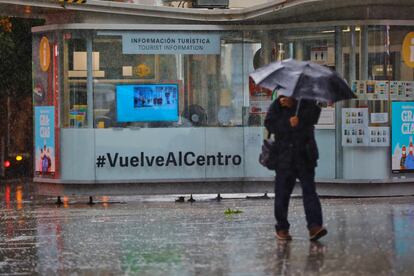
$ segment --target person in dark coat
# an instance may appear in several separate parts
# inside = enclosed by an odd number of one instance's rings
[[[320,116],[321,108],[312,100],[303,100],[298,101],[290,97],[280,96],[271,104],[267,113],[264,124],[267,130],[275,135],[275,149],[277,156],[275,187],[275,201],[274,210],[276,221],[276,237],[280,240],[291,240],[292,238],[289,233],[288,210],[290,198],[297,178],[300,180],[303,194],[303,201],[307,223],[307,227],[309,231],[310,240],[315,241],[327,234],[327,230],[323,226],[322,212],[319,198],[316,192],[314,177],[318,158],[318,150],[314,134],[314,126],[317,122]]]

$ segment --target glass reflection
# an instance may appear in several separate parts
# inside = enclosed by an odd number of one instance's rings
[[[109,206],[108,201],[109,203],[109,197],[107,196],[102,196],[102,203],[103,207],[107,208]]]
[[[289,275],[290,273],[290,262],[289,262],[291,250],[291,241],[277,241],[277,246],[276,257],[277,257],[276,264],[276,271],[275,275]]]
[[[414,208],[412,206],[402,207],[404,206],[398,207],[394,206],[391,214],[393,223],[393,230],[395,239],[394,244],[394,251],[395,249],[394,257],[395,259],[394,264],[394,268],[398,273],[400,275],[414,270],[414,265],[412,260],[414,253],[413,238],[414,212]]]
[[[297,273],[306,275],[313,274],[319,274],[324,264],[324,260],[325,254],[327,250],[327,246],[320,242],[309,242],[308,253],[306,257],[306,261],[304,266],[301,258],[305,243],[297,243],[294,241],[277,241],[276,256],[276,260],[274,270],[274,275],[288,275]]]
[[[64,196],[63,199],[63,206],[64,208],[68,208],[69,206],[69,198],[66,196]]]
[[[10,198],[11,190],[10,185],[6,185],[5,190],[5,197],[6,209],[10,209]]]
[[[16,198],[17,208],[18,210],[22,209],[23,205],[23,187],[19,185],[19,186],[16,187]]]
[[[305,273],[319,273],[324,263],[324,258],[326,250],[326,246],[320,242],[316,241],[317,242],[310,242],[309,245],[309,252],[307,258],[305,269]]]

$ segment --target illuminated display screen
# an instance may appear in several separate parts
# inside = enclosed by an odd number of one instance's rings
[[[169,121],[178,121],[178,84],[136,84],[132,85],[116,85],[117,119],[118,122],[146,122]]]

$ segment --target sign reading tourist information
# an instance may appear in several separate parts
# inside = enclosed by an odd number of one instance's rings
[[[133,33],[125,33],[122,37],[122,46],[123,54],[181,54],[204,55],[216,55],[220,54],[220,34],[198,33],[170,32],[158,32],[154,33],[148,32],[135,32]]]
[[[405,172],[409,171],[414,172],[414,147],[413,143],[414,131],[414,102],[392,102],[392,127],[391,136],[392,152],[391,150],[392,158],[392,172]]]

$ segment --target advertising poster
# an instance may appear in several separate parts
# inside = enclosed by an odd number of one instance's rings
[[[369,127],[369,145],[372,146],[382,146],[384,147],[389,146],[389,127]]]
[[[401,81],[391,81],[389,91],[390,89],[391,100],[404,100],[406,96],[405,95],[405,82]]]
[[[358,99],[363,100],[367,98],[366,91],[366,83],[365,81],[357,80],[352,82],[351,89],[358,97]]]
[[[272,101],[252,101],[250,102],[249,113],[254,114],[266,114],[267,110],[268,110],[270,105],[271,105]]]
[[[414,102],[392,102],[392,123],[391,136],[392,172],[405,172],[414,171],[414,148],[413,144],[414,128]]]
[[[324,45],[322,46],[316,47],[312,47],[311,50],[311,60],[312,62],[323,63],[327,62],[328,58],[328,47]]]
[[[366,84],[366,99],[371,100],[386,100],[388,99],[389,87],[389,82],[387,81],[376,81],[370,80],[365,82]]]
[[[374,100],[375,98],[375,81],[371,80],[367,81],[366,82],[366,99],[369,100]]]
[[[389,87],[389,82],[387,81],[376,81],[375,84],[375,89],[373,97],[376,100],[386,100],[388,99]]]
[[[412,99],[412,98],[414,95],[414,82],[410,81],[406,81],[408,82],[404,82],[404,86],[405,96],[407,99]]]
[[[368,146],[369,144],[368,123],[368,108],[342,108],[342,146]]]
[[[36,106],[35,109],[35,171],[36,175],[41,176],[50,175],[54,175],[55,171],[55,149],[54,116],[54,106]]]
[[[256,85],[250,77],[249,80],[249,110],[248,125],[261,125],[268,108],[272,102],[274,97],[276,97],[276,93],[270,90]]]
[[[411,97],[413,91],[412,86],[409,82],[393,81],[386,81],[364,80],[357,80],[352,82],[351,89],[358,97],[359,100],[388,100],[390,94],[391,100],[399,100],[397,99],[405,100],[406,97]]]

